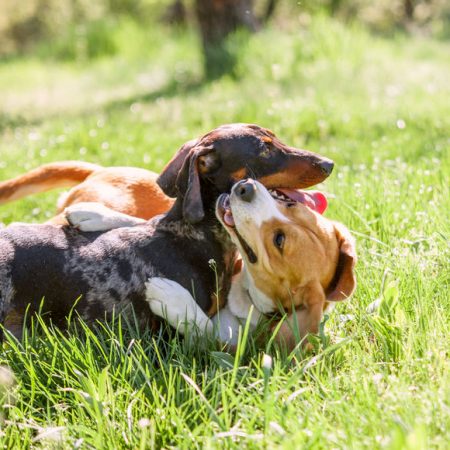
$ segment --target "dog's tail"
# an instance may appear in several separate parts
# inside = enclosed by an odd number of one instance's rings
[[[24,174],[6,181],[0,182],[0,205],[12,201],[22,198],[29,195],[44,192],[53,189],[73,186],[83,181],[90,175],[102,167],[95,164],[78,161],[63,161],[61,162],[56,162],[43,165]]]

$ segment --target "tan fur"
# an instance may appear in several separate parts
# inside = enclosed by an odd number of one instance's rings
[[[0,183],[0,204],[19,199],[31,194],[43,192],[56,188],[68,187],[76,185],[85,179],[94,172],[102,168],[98,165],[76,161],[59,162],[46,164],[17,177]]]
[[[293,329],[297,321],[301,339],[309,333],[316,334],[324,311],[331,301],[343,300],[352,294],[356,285],[354,270],[356,258],[354,241],[347,229],[343,225],[331,221],[301,204],[289,207],[284,203],[273,201],[281,214],[280,218],[272,218],[263,222],[259,226],[251,220],[246,220],[246,225],[238,230],[243,238],[257,255],[258,261],[253,264],[246,261],[246,266],[258,290],[274,301],[277,310],[283,310],[289,313],[286,321],[282,324],[276,339],[292,349],[296,341]],[[274,234],[280,230],[286,235],[282,251],[274,245]]]
[[[287,221],[276,219],[264,222],[259,229],[245,231],[241,233],[252,248],[257,248],[256,253],[261,261],[257,264],[247,266],[257,288],[271,298],[279,301],[284,310],[289,311],[294,307],[304,303],[305,298],[316,296],[316,291],[320,288],[324,291],[331,282],[334,275],[338,259],[339,251],[338,242],[335,235],[333,223],[316,214],[303,205],[297,205],[289,208],[282,204],[277,204],[278,208]],[[285,233],[285,243],[282,252],[273,244],[274,234],[279,230]]]
[[[237,171],[232,173],[231,175],[234,180],[238,181],[245,178],[247,170],[245,169],[247,168],[242,168],[238,170]]]
[[[129,167],[112,167],[106,168],[93,164],[76,161],[67,161],[47,164],[11,180],[0,183],[0,204],[21,198],[31,194],[43,192],[57,188],[73,186],[58,205],[57,215],[48,221],[56,225],[67,223],[61,212],[69,205],[82,202],[99,202],[119,212],[144,219],[148,219],[158,214],[166,212],[173,204],[173,200],[165,195],[156,183],[157,174],[144,169]]]
[[[282,172],[280,172],[267,176],[259,178],[259,181],[265,186],[273,186],[279,188],[305,188],[315,184],[311,179],[304,175],[298,176],[305,173],[305,169],[308,165],[308,161],[293,161],[289,169]]]

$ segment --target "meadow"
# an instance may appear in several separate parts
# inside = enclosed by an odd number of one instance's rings
[[[250,38],[238,34],[232,43],[239,58],[234,75],[206,83],[201,80],[201,59],[197,35],[156,26],[144,29],[124,20],[111,32],[118,52],[95,59],[63,61],[49,57],[54,49],[50,44],[34,56],[15,57],[0,63],[0,181],[49,161],[81,159],[106,165],[133,165],[159,171],[182,143],[226,122],[252,122],[272,129],[284,142],[329,156],[336,164],[333,175],[320,187],[329,197],[328,217],[343,222],[353,231],[358,244],[357,291],[351,299],[337,306],[315,341],[315,355],[283,354],[269,342],[259,349],[251,338],[243,339],[236,357],[211,346],[208,350],[192,349],[180,338],[138,332],[133,324],[101,324],[93,331],[80,324],[69,333],[37,322],[21,344],[10,339],[0,350],[0,364],[14,372],[15,384],[6,368],[0,371],[0,396],[5,404],[0,419],[0,445],[4,448],[272,448],[295,449],[363,448],[414,449],[448,448],[450,433],[449,329],[450,325],[449,277],[450,79],[449,43],[428,38],[399,35],[388,38],[372,35],[357,25],[346,25],[319,14],[303,27],[269,28]],[[41,222],[52,216],[59,192],[49,192],[0,207],[0,222]]]

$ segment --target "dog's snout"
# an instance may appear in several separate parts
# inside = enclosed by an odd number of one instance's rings
[[[252,180],[243,180],[236,185],[234,191],[237,197],[246,202],[251,202],[255,195],[256,191],[256,186],[254,181]]]
[[[320,169],[322,170],[325,175],[329,176],[332,172],[334,167],[334,163],[332,160],[326,159],[324,158],[319,164]]]

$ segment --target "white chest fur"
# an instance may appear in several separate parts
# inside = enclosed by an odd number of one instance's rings
[[[262,314],[268,313],[274,311],[275,307],[271,299],[259,290],[255,286],[252,278],[244,266],[243,270],[239,274],[234,277],[228,298],[228,304],[231,312],[239,318],[242,319],[247,319],[252,305],[254,306],[251,321],[252,324],[256,324],[260,318]]]

